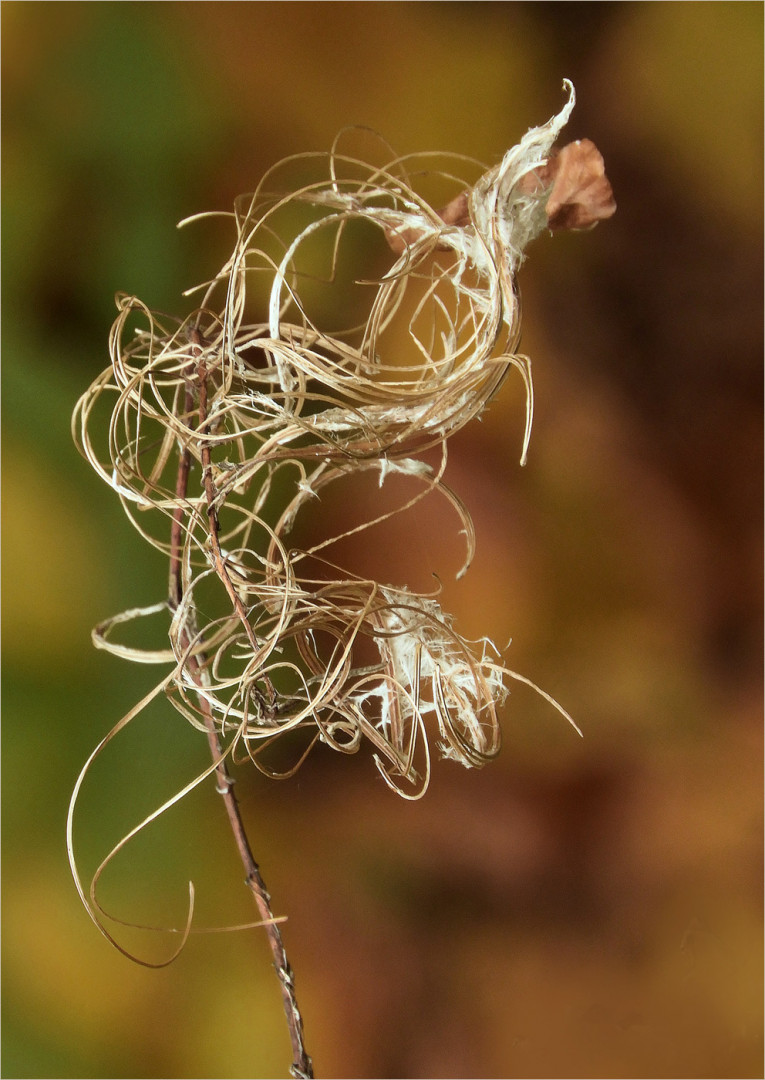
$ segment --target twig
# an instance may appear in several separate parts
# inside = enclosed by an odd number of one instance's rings
[[[251,849],[233,787],[234,782],[228,770],[209,701],[200,695],[200,704],[204,717],[207,737],[213,759],[218,761],[216,772],[216,789],[222,796],[236,844],[246,873],[246,883],[252,893],[264,926],[280,985],[293,1053],[292,1076],[298,1080],[311,1080],[313,1073],[312,1061],[305,1048],[302,1021],[295,994],[293,973],[287,957],[279,925],[275,922],[268,891]],[[169,599],[173,611],[182,601],[181,553],[182,541],[182,501],[186,498],[191,461],[190,451],[185,447],[180,454],[176,483],[176,495],[180,503],[174,512],[171,530],[171,551]],[[211,544],[216,570],[228,592],[239,616],[254,642],[254,633],[228,575],[218,539],[218,522],[214,502],[216,493],[212,476],[210,447],[203,444],[201,453]],[[197,367],[199,429],[203,430],[207,420],[207,370],[203,359]],[[202,685],[200,663],[194,655],[189,655],[188,670],[197,685]],[[197,354],[204,340],[197,328],[190,333],[193,351]],[[191,413],[193,396],[190,380],[187,384],[185,402],[187,415]],[[190,641],[185,639],[184,646],[189,647]]]

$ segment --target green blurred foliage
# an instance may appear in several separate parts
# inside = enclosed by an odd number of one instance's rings
[[[506,707],[504,755],[481,774],[442,764],[423,803],[404,805],[383,787],[369,759],[315,755],[292,783],[275,785],[242,773],[239,791],[277,912],[290,914],[286,937],[318,1076],[761,1076],[761,706],[762,4],[127,3],[5,3],[2,8],[3,184],[3,1075],[9,1077],[286,1076],[289,1047],[270,961],[259,933],[194,937],[176,964],[156,972],[134,966],[108,946],[82,912],[66,863],[64,827],[69,791],[93,746],[150,687],[156,674],[93,652],[88,633],[100,618],[162,597],[168,572],[73,449],[68,423],[75,400],[108,361],[106,345],[116,291],[134,292],[153,307],[183,314],[182,290],[204,279],[226,255],[227,232],[211,222],[176,231],[175,222],[196,211],[226,208],[284,154],[326,149],[344,125],[369,124],[402,153],[443,148],[490,161],[561,105],[561,77],[572,77],[579,95],[569,135],[591,137],[603,151],[620,210],[591,235],[540,240],[523,272],[524,346],[536,365],[537,413],[528,468],[519,470],[522,390],[510,381],[479,425],[456,438],[448,478],[475,514],[479,555],[464,581],[450,581],[452,518],[440,510],[385,537],[368,557],[404,580],[438,567],[462,633],[513,642],[507,662],[558,696],[586,730],[581,742],[521,686]],[[125,920],[182,925],[189,878],[196,883],[200,926],[253,918],[217,795],[205,786],[120,856],[104,881],[104,901]],[[177,716],[157,704],[96,763],[76,826],[85,866],[90,872],[121,835],[205,765],[205,747]],[[173,941],[125,929],[125,941],[155,960],[168,955]]]

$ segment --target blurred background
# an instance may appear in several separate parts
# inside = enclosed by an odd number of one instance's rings
[[[503,754],[482,772],[439,762],[424,800],[405,804],[385,788],[366,753],[350,759],[317,750],[292,782],[279,783],[241,772],[238,791],[295,970],[308,1047],[319,1077],[745,1077],[762,1075],[762,5],[758,3],[11,3],[2,4],[3,178],[3,1077],[286,1077],[291,1057],[277,986],[261,932],[193,937],[175,964],[154,972],[131,963],[106,944],[82,910],[67,867],[64,832],[70,790],[92,747],[159,676],[92,650],[89,630],[99,619],[165,595],[167,567],[127,524],[115,499],[74,451],[68,424],[75,401],[105,365],[116,291],[134,292],[153,308],[183,314],[182,290],[204,279],[225,257],[229,231],[212,221],[178,232],[175,222],[199,210],[226,209],[283,155],[327,148],[344,124],[368,124],[400,151],[455,150],[490,163],[562,105],[562,77],[573,79],[579,100],[564,138],[591,137],[604,154],[619,211],[593,232],[538,239],[521,274],[524,351],[533,358],[538,402],[528,466],[519,468],[523,405],[521,381],[510,378],[482,420],[455,438],[447,477],[475,517],[478,553],[467,578],[454,582],[460,559],[448,513],[386,535],[383,575],[405,581],[410,554],[444,581],[443,601],[463,635],[511,643],[506,662],[559,698],[585,731],[582,740],[532,691],[516,685],[503,711]],[[196,882],[199,926],[236,923],[253,917],[221,803],[211,785],[197,792],[123,853],[103,879],[103,902],[122,919],[177,927],[185,918],[188,879]],[[205,765],[206,746],[168,706],[157,705],[100,758],[83,790],[76,832],[85,877],[123,834]],[[175,940],[126,929],[120,939],[156,962],[168,956]]]

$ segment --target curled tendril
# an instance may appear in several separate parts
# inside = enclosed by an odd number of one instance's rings
[[[545,208],[552,182],[544,183],[552,146],[574,107],[574,88],[567,82],[568,101],[558,115],[532,131],[494,167],[473,181],[457,173],[476,164],[456,157],[437,174],[432,155],[394,159],[372,167],[334,148],[329,155],[300,155],[268,173],[254,194],[239,198],[227,219],[235,231],[233,251],[216,277],[191,292],[201,296],[197,309],[181,322],[155,313],[135,297],[120,294],[110,340],[111,363],[77,403],[72,429],[81,453],[118,496],[137,531],[170,559],[171,585],[167,601],[114,617],[94,630],[95,645],[134,661],[174,665],[159,687],[188,722],[203,731],[211,715],[231,754],[248,758],[269,775],[285,775],[269,760],[268,749],[285,732],[305,731],[307,746],[293,770],[317,741],[348,754],[368,740],[385,782],[407,799],[424,793],[430,774],[429,738],[435,730],[440,753],[467,766],[482,766],[500,750],[497,708],[506,695],[505,677],[526,680],[498,664],[489,641],[469,643],[456,632],[437,599],[352,575],[331,563],[326,551],[342,537],[363,531],[436,492],[452,504],[466,538],[465,571],[473,554],[473,529],[468,510],[443,482],[448,438],[482,411],[513,368],[527,390],[521,462],[525,461],[533,414],[531,363],[519,353],[520,311],[515,276],[529,241],[548,226]],[[365,470],[407,475],[415,493],[399,506],[305,550],[290,546],[290,531],[324,488]],[[165,619],[170,648],[142,651],[112,638],[123,624],[148,617]],[[422,172],[456,192],[443,210],[435,210],[413,185]],[[370,252],[371,272],[347,282],[348,253]],[[287,167],[316,176],[285,195],[282,177]],[[322,290],[334,285],[342,291],[325,305]],[[348,310],[350,326],[327,327]],[[441,464],[423,459],[435,447]]]

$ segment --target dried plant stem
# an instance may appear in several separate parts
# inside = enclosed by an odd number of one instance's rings
[[[227,767],[210,704],[200,694],[200,707],[204,716],[207,738],[213,760],[218,762],[216,769],[216,789],[222,796],[233,834],[246,874],[246,881],[262,919],[280,985],[293,1053],[291,1075],[299,1080],[310,1080],[313,1076],[312,1061],[305,1048],[301,1015],[297,1004],[292,970],[288,960],[279,925],[275,922],[268,891],[251,849],[234,790],[234,782]],[[191,452],[185,447],[180,454],[176,482],[176,495],[180,503],[174,514],[171,529],[171,554],[169,595],[171,608],[175,609],[182,600],[181,560],[183,501],[186,497],[191,463]],[[211,544],[216,568],[249,635],[254,637],[242,605],[231,584],[219,546],[217,516],[214,504],[215,495],[209,446],[203,445],[202,462]],[[199,429],[203,431],[207,420],[207,373],[203,360],[199,362],[197,373],[199,381],[198,394]],[[189,672],[196,683],[202,685],[200,662],[190,653],[187,663]],[[186,390],[186,413],[190,416],[193,403],[193,391],[189,381]],[[201,335],[195,329],[191,334],[193,346],[202,345]],[[188,648],[192,642],[185,640],[184,647]]]
[[[100,624],[93,633],[96,646],[135,662],[176,665],[159,686],[120,721],[94,751],[75,787],[68,820],[68,849],[78,891],[98,927],[120,948],[102,924],[94,890],[104,866],[137,832],[214,771],[279,980],[293,1052],[292,1077],[313,1077],[284,943],[237,804],[228,758],[242,745],[254,765],[271,777],[292,775],[309,751],[287,773],[278,771],[263,752],[284,733],[299,730],[341,754],[355,753],[366,739],[385,782],[404,799],[418,799],[429,786],[432,737],[441,756],[477,768],[493,759],[501,747],[498,708],[507,696],[506,678],[529,684],[573,722],[543,690],[503,665],[490,640],[469,641],[458,634],[437,595],[365,579],[336,566],[326,549],[409,509],[435,491],[456,510],[466,541],[465,572],[474,551],[474,528],[465,504],[443,483],[448,438],[481,413],[512,368],[521,375],[526,392],[526,422],[521,459],[524,463],[534,410],[530,360],[515,352],[520,339],[520,307],[515,277],[532,239],[548,229],[588,227],[614,213],[615,205],[599,151],[586,139],[552,150],[574,106],[574,87],[566,80],[567,104],[476,180],[438,170],[456,197],[436,211],[410,185],[409,175],[432,174],[431,155],[398,158],[379,168],[345,155],[336,143],[329,155],[299,155],[291,161],[319,165],[320,175],[294,191],[276,168],[234,206],[235,248],[218,273],[200,287],[204,294],[197,311],[176,325],[149,310],[137,297],[121,294],[110,338],[111,364],[82,396],[73,417],[74,441],[98,474],[120,497],[131,524],[169,559],[168,602],[132,609]],[[213,765],[125,837],[94,874],[89,901],[77,875],[71,839],[72,811],[84,774],[101,748],[160,692],[195,729],[206,732]],[[354,505],[364,516],[305,550],[288,547],[288,533],[323,489],[369,470],[404,475],[417,493],[379,514]],[[321,321],[323,287],[343,287],[336,273],[348,221],[386,236],[395,260],[381,278],[353,277],[367,310],[358,323],[328,331]],[[113,630],[170,608],[170,649],[143,648],[110,639]],[[267,322],[245,322],[252,280],[270,281]],[[114,395],[106,453],[97,447],[90,424],[97,406]],[[214,582],[224,588],[210,611],[196,599]],[[319,233],[332,259],[323,276],[316,261]],[[442,463],[437,472],[421,455],[440,447]],[[167,469],[174,473],[175,491],[167,489]],[[306,209],[313,215],[295,236]]]

